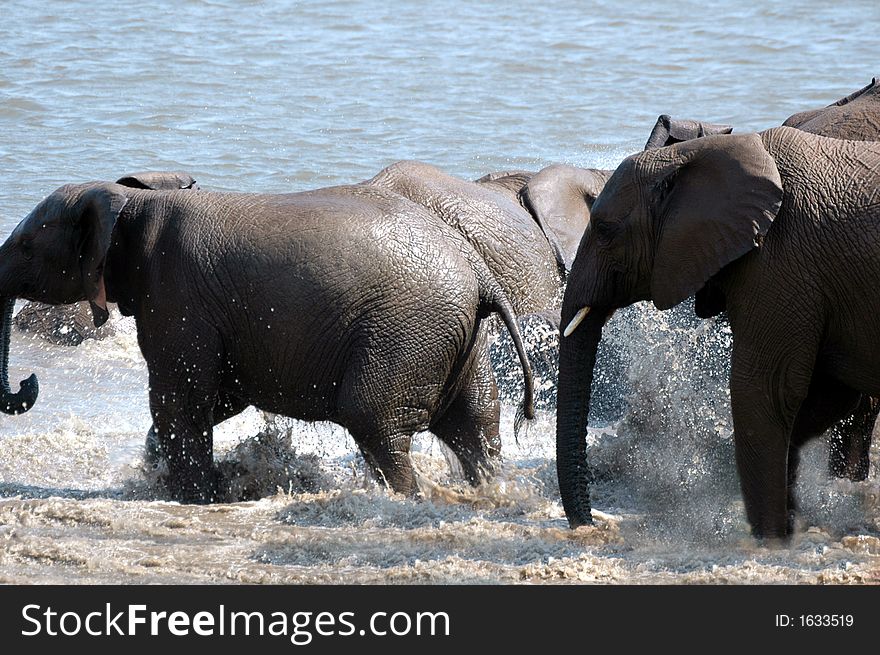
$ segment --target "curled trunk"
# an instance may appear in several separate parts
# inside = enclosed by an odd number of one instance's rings
[[[592,481],[592,474],[587,460],[586,447],[587,422],[590,403],[590,394],[597,351],[605,318],[602,312],[594,310],[574,332],[560,340],[560,351],[557,405],[557,471],[561,496],[565,513],[572,528],[592,523],[589,488]]]
[[[20,390],[16,393],[12,393],[8,378],[8,362],[13,310],[15,298],[0,298],[0,411],[7,414],[17,414],[24,413],[33,406],[37,398],[39,389],[37,379],[34,374],[20,383]]]

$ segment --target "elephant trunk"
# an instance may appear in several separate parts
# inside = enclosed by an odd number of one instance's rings
[[[557,405],[557,472],[564,511],[572,528],[592,523],[589,489],[592,479],[586,452],[586,434],[594,367],[602,330],[607,315],[601,311],[593,310],[578,328],[560,340],[559,370]]]
[[[16,393],[12,393],[8,378],[8,362],[13,310],[15,299],[11,297],[0,298],[0,349],[0,411],[6,414],[17,414],[24,413],[34,405],[38,395],[39,387],[37,379],[34,374],[20,383],[20,390]]]

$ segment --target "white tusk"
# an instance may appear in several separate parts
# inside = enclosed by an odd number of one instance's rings
[[[591,310],[590,306],[586,306],[579,310],[565,329],[563,334],[564,338],[570,336]]]

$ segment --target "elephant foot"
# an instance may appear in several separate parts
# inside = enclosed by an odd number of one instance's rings
[[[181,480],[177,476],[169,475],[166,483],[172,499],[182,504],[208,504],[219,501],[221,497],[220,492],[221,484],[216,471],[212,470],[209,475],[201,476],[195,479],[191,477]]]
[[[493,455],[488,455],[484,453],[474,454],[465,454],[457,453],[457,456],[462,466],[464,477],[471,486],[475,487],[488,482],[495,478],[500,471],[501,467],[501,459],[499,454]]]
[[[790,509],[787,513],[784,521],[784,525],[777,525],[753,526],[751,532],[752,536],[761,544],[768,547],[779,547],[788,546],[794,533],[797,518],[797,514],[794,509]]]
[[[162,480],[172,500],[176,501],[182,504],[206,504],[224,501],[228,494],[229,482],[214,464],[199,467],[191,465],[176,465],[164,457],[162,461],[167,464],[168,470]]]

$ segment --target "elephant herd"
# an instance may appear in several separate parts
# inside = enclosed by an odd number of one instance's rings
[[[500,454],[498,389],[488,353],[487,317],[496,313],[512,338],[525,384],[517,422],[534,417],[532,372],[516,318],[535,313],[561,328],[557,409],[557,465],[563,506],[572,528],[592,522],[585,437],[592,381],[603,325],[616,309],[645,299],[666,310],[693,296],[701,319],[725,312],[733,334],[731,390],[737,465],[748,519],[757,538],[785,538],[791,535],[798,450],[805,441],[833,427],[831,466],[835,474],[864,480],[880,386],[880,229],[880,120],[880,83],[874,82],[824,109],[795,114],[780,127],[755,134],[734,132],[730,126],[660,116],[643,151],[628,158],[613,172],[555,164],[538,172],[505,170],[468,182],[421,162],[399,161],[361,183],[287,194],[221,193],[203,190],[186,173],[140,173],[105,182],[64,185],[38,204],[0,247],[0,410],[11,415],[27,411],[37,400],[38,384],[33,375],[14,393],[8,383],[9,342],[16,298],[61,306],[86,301],[96,328],[107,322],[109,302],[135,320],[139,346],[147,364],[152,419],[148,452],[167,463],[166,484],[173,498],[183,502],[211,502],[224,482],[213,462],[212,427],[249,406],[307,421],[330,420],[347,428],[376,478],[400,493],[415,494],[417,487],[409,451],[414,434],[429,429],[455,453],[469,482],[475,484],[496,470]]]

